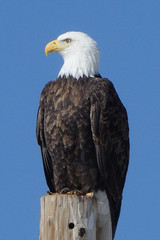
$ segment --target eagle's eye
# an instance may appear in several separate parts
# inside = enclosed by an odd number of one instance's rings
[[[68,38],[64,40],[66,43],[70,43],[72,41],[70,40],[72,39]]]

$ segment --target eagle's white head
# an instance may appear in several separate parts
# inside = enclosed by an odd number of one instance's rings
[[[77,32],[71,31],[73,32],[68,32],[61,35],[57,38],[57,40],[52,41],[46,45],[45,50],[46,55],[51,52],[59,52],[62,56],[64,60],[64,63],[60,71],[58,76],[64,76],[68,77],[69,75],[74,77],[74,78],[78,79],[84,75],[88,77],[92,77],[99,74],[99,49],[98,49],[96,41],[95,41],[90,37],[86,34],[81,32]]]

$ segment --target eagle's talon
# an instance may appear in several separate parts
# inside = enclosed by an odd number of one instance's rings
[[[66,187],[64,188],[60,191],[60,194],[68,194],[69,191],[70,193],[70,189]]]
[[[47,190],[47,195],[52,195],[56,193],[49,191],[48,192]]]
[[[88,194],[87,192],[85,196],[93,198],[92,197],[94,196],[94,192],[88,192]]]
[[[67,191],[67,195],[85,195],[84,192],[83,192],[79,190],[75,189],[73,190],[72,190],[68,192]]]

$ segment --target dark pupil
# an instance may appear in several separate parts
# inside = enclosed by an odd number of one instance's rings
[[[65,41],[68,43],[71,41],[68,37]]]

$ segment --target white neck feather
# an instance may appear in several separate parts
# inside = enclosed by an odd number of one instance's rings
[[[74,77],[74,78],[78,79],[84,75],[88,77],[92,77],[99,74],[99,57],[98,59],[93,55],[92,54],[88,55],[87,56],[82,53],[79,53],[79,54],[67,56],[64,57],[64,63],[60,71],[58,76],[64,76],[68,77],[69,75]]]

